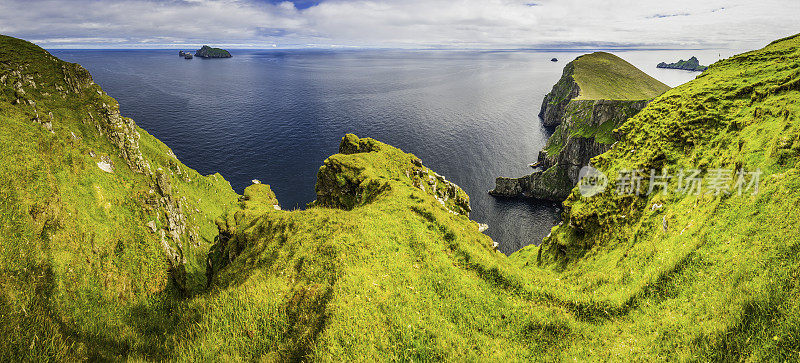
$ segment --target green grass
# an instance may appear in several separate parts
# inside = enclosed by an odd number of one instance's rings
[[[426,168],[415,156],[374,140],[345,135],[338,153],[325,160],[317,176],[317,201],[304,210],[282,211],[268,185],[252,185],[239,197],[219,175],[201,176],[174,159],[166,146],[139,128],[137,142],[121,142],[101,112],[114,102],[77,66],[58,61],[39,48],[17,39],[0,37],[0,113],[0,169],[0,356],[5,360],[323,360],[499,361],[504,360],[761,360],[792,361],[800,359],[800,245],[797,237],[800,173],[799,38],[792,38],[716,63],[695,80],[663,94],[616,131],[624,136],[611,151],[596,158],[594,164],[610,174],[624,167],[697,166],[703,168],[738,166],[762,169],[764,183],[759,195],[619,197],[609,191],[585,200],[574,192],[565,203],[564,221],[539,248],[532,245],[508,257],[492,249],[492,243],[468,217],[467,194]],[[166,227],[163,207],[153,206],[151,188],[158,196],[163,177],[170,181],[169,197],[182,203],[188,231],[183,235],[187,286],[180,290],[172,280],[160,238],[144,224],[159,217],[158,228]],[[34,100],[40,115],[54,112],[53,133],[34,121],[34,106],[15,104],[19,98]],[[113,174],[102,172],[95,163],[106,155],[116,167]],[[30,74],[38,87],[24,86],[22,95],[13,84]],[[609,133],[607,125],[575,129],[582,134]],[[136,171],[136,149],[153,172]],[[57,91],[80,83],[76,93]]]
[[[798,327],[797,240],[792,232],[800,222],[793,211],[798,202],[798,130],[800,126],[798,101],[798,41],[794,38],[714,64],[696,80],[665,93],[617,130],[625,137],[612,151],[596,158],[593,163],[611,175],[623,168],[697,167],[705,170],[719,168],[762,170],[763,183],[759,195],[730,195],[623,197],[610,191],[586,200],[575,193],[565,203],[565,221],[538,250],[540,265],[556,273],[579,293],[587,295],[586,304],[596,304],[601,296],[606,310],[625,317],[630,327],[623,329],[626,347],[647,351],[661,345],[677,357],[690,359],[737,357],[793,359],[800,357]],[[535,247],[518,255],[532,257]],[[653,204],[664,204],[661,209],[652,210]]]
[[[615,55],[604,52],[596,52],[580,56],[573,61],[574,70],[573,77],[580,88],[580,93],[576,100],[597,100],[601,99],[612,100],[642,100],[655,98],[669,89],[667,85],[653,78],[629,63]]]
[[[166,222],[163,211],[151,203],[157,196],[153,179],[128,167],[125,155],[109,133],[115,127],[104,118],[105,104],[115,110],[117,102],[105,95],[80,66],[59,61],[41,49],[21,40],[0,36],[0,103],[0,136],[3,146],[0,152],[0,200],[0,305],[1,357],[20,359],[101,357],[122,352],[132,352],[145,340],[138,328],[151,323],[133,312],[177,291],[172,290],[160,238],[145,225],[150,221]],[[188,281],[191,291],[205,286],[205,257],[217,234],[213,219],[235,205],[238,197],[219,175],[204,177],[173,158],[165,145],[139,128],[134,128],[140,137],[136,143],[143,158],[154,169],[162,168],[171,181],[173,197],[182,201],[188,231],[182,236]],[[96,163],[106,156],[115,166],[113,175],[100,170]],[[53,115],[52,133],[32,118],[48,119],[50,111]],[[36,103],[15,104],[20,99]],[[18,81],[24,92],[16,91]]]

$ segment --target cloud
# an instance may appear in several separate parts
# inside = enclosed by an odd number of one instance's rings
[[[296,47],[311,44],[318,46],[498,48],[593,47],[757,48],[771,40],[799,31],[794,18],[800,11],[800,2],[793,0],[740,1],[710,0],[702,3],[692,0],[655,1],[608,0],[604,1],[574,0],[541,0],[534,3],[522,0],[298,0],[294,2],[274,0],[0,0],[0,32],[34,41],[45,47],[146,47],[150,48],[192,46],[208,43],[230,47]]]

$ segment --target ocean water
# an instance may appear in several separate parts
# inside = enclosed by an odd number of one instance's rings
[[[181,59],[174,50],[52,50],[54,55],[67,61],[80,63],[91,72],[96,82],[121,103],[121,112],[172,148],[181,161],[203,174],[220,172],[240,194],[253,178],[271,185],[284,209],[302,208],[315,198],[314,187],[318,168],[326,157],[337,152],[340,139],[346,133],[375,138],[417,155],[423,163],[462,187],[471,197],[472,219],[491,226],[486,233],[499,243],[501,252],[509,254],[529,244],[539,244],[559,219],[559,203],[498,199],[487,194],[497,176],[521,176],[532,171],[527,165],[535,160],[551,131],[543,128],[537,116],[543,97],[560,77],[563,66],[582,52],[494,51],[414,51],[382,50],[337,51],[307,50],[233,50],[234,59]],[[717,60],[717,51],[632,51],[616,53],[672,87],[693,79],[696,73],[654,68],[659,61],[698,56],[703,64]]]

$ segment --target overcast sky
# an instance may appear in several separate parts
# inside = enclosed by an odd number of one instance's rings
[[[232,48],[365,47],[440,48],[702,48],[752,49],[761,47],[772,40],[800,32],[800,0],[706,0],[619,0],[601,1],[579,0],[303,0],[294,1],[244,0],[0,0],[0,33],[32,41],[46,48],[162,48],[195,47],[206,44]]]

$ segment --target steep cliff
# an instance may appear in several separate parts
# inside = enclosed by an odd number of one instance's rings
[[[580,56],[565,66],[561,77],[544,99],[540,111],[539,116],[546,127],[557,126],[565,115],[567,105],[574,99],[593,100],[638,100],[651,99],[665,92],[669,87],[648,75],[626,61],[612,54],[604,52],[596,52]]]
[[[573,78],[574,68],[574,61],[569,63],[564,67],[561,78],[553,87],[551,91],[545,96],[540,109],[539,116],[546,127],[557,126],[560,122],[562,117],[565,113],[566,107],[572,99],[576,98],[580,93],[580,88]]]
[[[607,53],[598,52],[579,57],[565,67],[562,77],[545,98],[542,108],[543,121],[546,126],[558,125],[544,148],[539,154],[535,166],[542,169],[522,178],[498,177],[495,186],[489,193],[495,196],[510,197],[520,196],[557,201],[564,200],[577,182],[580,169],[589,164],[590,159],[608,150],[615,140],[612,131],[630,117],[646,106],[648,100],[667,90],[667,86],[645,74],[620,58]]]

